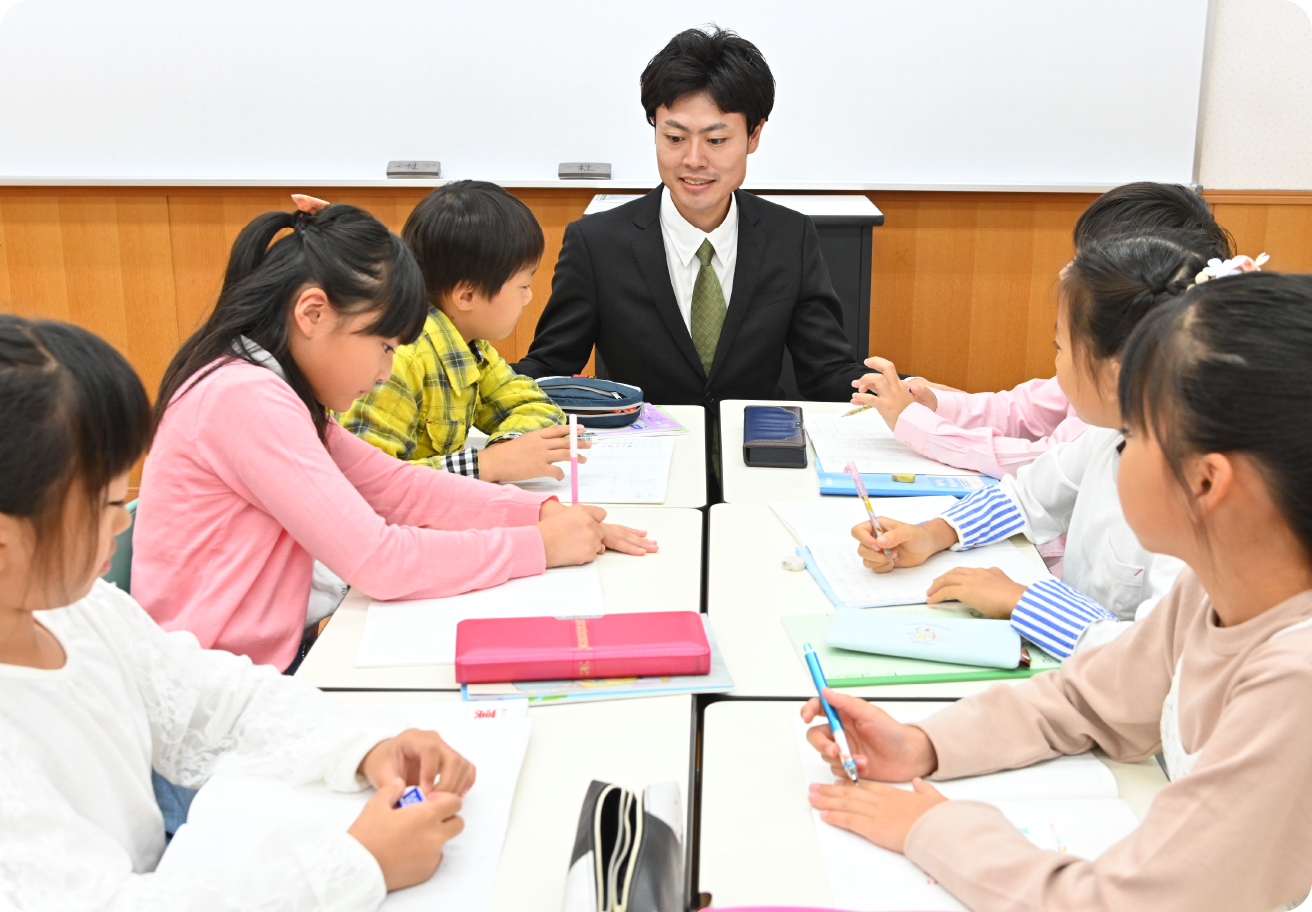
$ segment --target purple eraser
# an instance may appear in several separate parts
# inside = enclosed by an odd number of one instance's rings
[[[416,786],[411,786],[405,790],[395,807],[399,808],[422,802],[425,800],[421,789]]]

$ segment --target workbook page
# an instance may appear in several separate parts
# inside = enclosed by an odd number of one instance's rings
[[[1068,853],[1091,860],[1132,833],[1139,823],[1130,808],[1117,797],[1117,786],[1109,769],[1090,754],[1052,760],[1028,768],[932,784],[950,799],[983,801],[995,805],[1037,848]],[[947,912],[967,909],[932,878],[900,854],[881,849],[861,837],[828,824],[812,808],[812,817],[835,907],[860,912]],[[805,738],[808,727],[798,718],[793,721],[804,783],[835,783],[836,777]]]
[[[805,429],[823,469],[829,472],[843,472],[847,461],[855,461],[858,472],[865,474],[906,473],[946,476],[977,476],[981,473],[949,466],[920,455],[911,447],[896,440],[886,423],[876,410],[872,409],[854,415],[844,416],[808,414],[805,420]]]
[[[592,446],[579,452],[587,461],[579,465],[579,498],[583,503],[622,503],[645,504],[663,503],[666,498],[669,472],[676,440],[671,437],[634,437],[594,440]],[[557,496],[564,503],[570,503],[572,495],[570,461],[553,463],[565,473],[562,481],[547,477],[514,482],[517,486],[533,492]]]
[[[886,574],[877,574],[865,567],[857,552],[857,542],[851,535],[851,527],[869,518],[860,499],[844,499],[772,503],[770,507],[810,555],[809,566],[818,583],[836,607],[880,607],[924,603],[929,586],[940,576],[957,567],[998,567],[1016,582],[1027,586],[1051,577],[1049,573],[1007,541],[960,552],[944,551],[932,556],[918,567],[899,567]],[[950,497],[872,498],[875,514],[917,524],[932,519],[958,501]]]
[[[540,575],[513,579],[499,586],[445,598],[370,603],[357,656],[357,667],[384,667],[455,664],[456,623],[467,618],[489,618],[595,615],[605,614],[605,605],[596,562],[574,567],[553,568]]]
[[[445,846],[441,866],[429,881],[388,895],[382,907],[385,912],[405,912],[438,909],[479,910],[489,908],[517,782],[527,748],[531,726],[522,701],[508,701],[494,706],[459,703],[352,705],[351,710],[366,719],[391,714],[405,726],[436,730],[455,749],[474,763],[478,771],[477,782],[464,798],[460,813],[466,828]],[[292,786],[275,777],[219,772],[199,791],[190,809],[188,821],[174,837],[158,867],[158,872],[221,884],[231,869],[249,864],[268,837],[284,826],[306,824],[328,830],[347,831],[374,791],[336,793],[323,784]]]

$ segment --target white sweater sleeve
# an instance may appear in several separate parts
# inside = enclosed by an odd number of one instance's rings
[[[381,871],[373,857],[349,835],[288,827],[268,839],[250,867],[230,873],[221,890],[185,878],[134,873],[127,850],[69,806],[22,748],[23,737],[0,736],[0,895],[21,909],[154,910],[255,910],[259,912],[341,912],[376,909],[386,894]],[[339,791],[364,787],[355,771],[366,752],[380,740],[396,734],[403,726],[384,719],[365,727],[334,700],[305,684],[227,653],[201,650],[190,633],[163,633],[130,597],[116,591],[97,601],[107,610],[88,617],[118,656],[125,674],[139,688],[151,730],[155,769],[177,784],[199,787],[217,768],[274,774],[299,783],[323,780]]]
[[[1018,504],[1025,521],[1023,532],[1029,540],[1037,544],[1045,544],[1068,532],[1072,513],[1089,465],[1095,452],[1107,444],[1107,431],[1091,428],[1075,440],[1055,445],[1031,464],[1020,469],[1015,476],[1002,479],[999,487]]]

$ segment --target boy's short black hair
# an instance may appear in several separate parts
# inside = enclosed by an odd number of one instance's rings
[[[413,252],[423,274],[429,301],[435,305],[462,281],[471,283],[484,297],[494,297],[515,273],[538,264],[546,246],[541,227],[527,206],[503,188],[490,182],[466,180],[447,184],[432,191],[415,207],[404,225],[402,236]]]
[[[741,113],[745,116],[749,133],[770,116],[775,98],[775,82],[766,60],[755,45],[733,32],[710,25],[708,30],[690,29],[676,35],[648,64],[641,76],[641,100],[649,124],[655,125],[655,114],[658,107],[670,107],[679,98],[692,92],[707,91],[723,113]]]
[[[1233,254],[1233,240],[1229,233],[1217,223],[1206,201],[1192,188],[1179,184],[1140,181],[1119,186],[1101,195],[1081,214],[1074,227],[1074,244],[1077,251],[1092,242],[1112,235],[1161,229],[1199,232],[1206,235],[1228,260]]]

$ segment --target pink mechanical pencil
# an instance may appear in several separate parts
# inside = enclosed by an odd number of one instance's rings
[[[570,446],[571,482],[571,496],[573,504],[579,504],[578,453],[578,428],[576,415],[569,415]]]
[[[884,531],[877,518],[860,474],[854,461],[848,461],[843,471],[852,479],[858,495],[862,502],[869,517],[874,532],[876,536],[882,535]],[[884,554],[891,562],[894,558],[892,551],[885,549]]]

